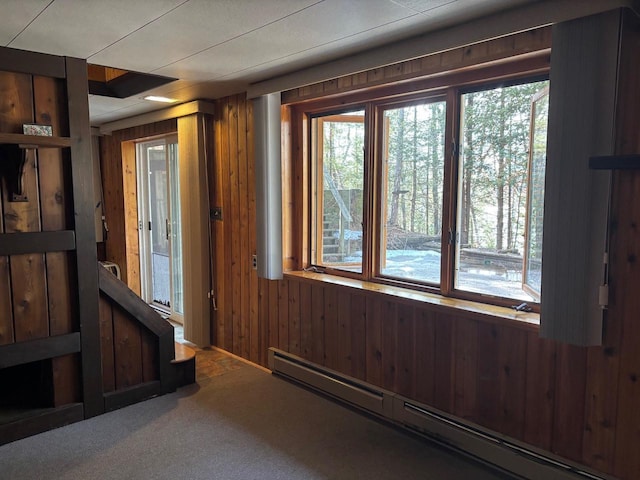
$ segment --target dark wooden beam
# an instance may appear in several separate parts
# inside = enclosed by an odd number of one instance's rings
[[[162,392],[161,383],[158,381],[153,381],[108,393],[104,395],[104,399],[105,411],[110,411],[130,405],[161,394]]]
[[[74,250],[76,246],[75,237],[75,232],[70,229],[65,231],[37,232],[26,232],[5,234],[0,236],[0,256],[17,255],[21,254],[54,252]]]
[[[90,124],[89,119],[87,65],[85,60],[66,57],[66,63],[69,123],[69,131],[72,142],[71,149],[72,183],[75,218],[78,293],[78,310],[82,333],[82,376],[84,411],[87,418],[103,413],[101,354],[100,349],[98,271],[97,252],[94,219],[94,208],[93,173]]]
[[[83,420],[84,416],[82,403],[74,403],[60,407],[42,410],[41,409],[35,410],[32,416],[22,417],[14,422],[0,424],[0,445],[8,443],[56,428]]]
[[[122,282],[104,268],[99,268],[99,287],[101,291],[123,309],[131,315],[149,330],[157,336],[169,335],[173,338],[173,326],[165,320]]]
[[[79,352],[81,343],[80,333],[74,333],[55,336],[32,340],[0,346],[0,369],[33,362]]]
[[[66,72],[64,57],[9,48],[4,47],[0,47],[0,70],[37,75],[59,78],[65,78]]]

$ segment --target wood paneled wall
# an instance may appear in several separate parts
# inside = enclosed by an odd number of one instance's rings
[[[73,273],[74,260],[69,252],[49,252],[6,256],[0,256],[0,345],[4,345],[75,332],[79,328],[76,302],[72,292],[75,281]],[[11,202],[5,183],[0,181],[0,233],[57,231],[73,229],[69,154],[58,148],[47,149],[27,150],[27,161],[24,167],[23,188],[27,202]],[[69,130],[64,80],[22,73],[0,72],[0,133],[22,133],[22,124],[35,123],[51,125],[55,136],[68,136]],[[78,355],[68,355],[52,359],[55,406],[77,402],[80,396]]]
[[[640,348],[639,306],[640,208],[635,200],[640,194],[640,174],[625,171],[615,175],[611,252],[611,299],[604,347],[579,348],[539,338],[534,328],[514,323],[494,322],[454,311],[436,310],[419,302],[293,276],[277,281],[259,280],[250,260],[255,253],[255,199],[251,103],[242,94],[218,100],[213,138],[215,154],[209,165],[210,207],[222,209],[222,218],[211,221],[213,286],[217,309],[212,310],[212,340],[215,345],[264,366],[267,362],[267,348],[274,346],[365,381],[381,386],[599,471],[632,480],[640,469],[640,458],[635,451],[640,443]],[[175,131],[175,124],[167,122],[102,139],[102,164],[105,187],[105,206],[110,227],[106,258],[126,265],[125,232],[118,222],[124,213],[120,141]],[[618,130],[618,153],[637,153],[640,149],[637,133],[640,119],[634,106],[640,104],[640,75],[633,55],[640,50],[636,34],[625,37]],[[341,79],[291,93],[290,98],[309,98],[336,92],[334,85],[350,89],[355,80],[383,76],[388,80],[418,66],[417,60],[404,66],[363,73],[351,79]],[[420,68],[432,62],[472,62],[466,59],[510,48],[523,48],[524,35],[419,61]],[[287,230],[299,228],[295,202],[285,202],[285,225]],[[293,170],[285,174],[285,185],[302,181]],[[542,44],[549,41],[544,30],[532,39]]]
[[[212,328],[213,342],[218,346],[257,363],[266,364],[266,345],[258,314],[260,296],[257,273],[252,266],[252,257],[256,252],[256,207],[252,128],[252,107],[243,94],[225,98],[217,102],[214,127],[215,159],[209,165],[209,178],[211,207],[222,209],[222,218],[211,222],[213,277],[213,287],[217,310],[213,312],[214,322]]]
[[[640,458],[634,451],[640,443],[640,360],[638,314],[640,308],[639,221],[640,174],[622,171],[615,176],[611,250],[611,296],[604,347],[576,347],[539,338],[535,329],[515,323],[494,322],[454,311],[437,310],[423,303],[290,275],[281,281],[258,280],[249,260],[255,252],[255,204],[251,146],[251,108],[242,95],[221,99],[215,126],[216,157],[210,181],[213,206],[223,207],[223,221],[212,221],[217,309],[213,314],[214,345],[266,366],[267,347],[273,346],[424,403],[607,474],[630,480],[638,477]],[[637,134],[640,122],[636,107],[640,102],[640,72],[633,58],[640,48],[636,30],[626,34],[621,75],[617,153],[638,153],[640,145]],[[326,94],[327,83],[321,93],[305,89],[290,95],[300,97]],[[285,202],[285,219],[297,211],[294,202]],[[285,173],[285,184],[300,181],[295,171]],[[298,218],[284,224],[296,227]]]
[[[137,209],[135,147],[132,141],[177,132],[177,119],[171,119],[156,123],[117,131],[112,134],[100,137],[100,160],[104,198],[104,213],[109,230],[104,243],[106,260],[117,263],[121,268],[122,279],[133,290],[140,294],[140,282],[137,219]]]
[[[123,389],[159,379],[159,357],[158,346],[156,338],[129,314],[104,295],[100,297],[100,324],[102,363],[103,392],[107,393]]]

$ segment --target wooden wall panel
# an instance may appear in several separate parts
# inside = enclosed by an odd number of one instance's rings
[[[45,273],[45,260],[43,254],[13,255],[9,260],[12,291],[14,337],[16,342],[49,336],[49,325]],[[22,232],[41,232],[41,223],[39,203],[38,175],[36,167],[36,150],[24,150],[27,157],[24,167],[22,186],[28,201],[22,202],[10,202],[8,193],[5,188],[2,196],[5,233]],[[11,133],[22,133],[22,124],[34,122],[33,81],[31,75],[0,72],[0,95],[2,103],[0,110],[0,131]]]
[[[528,332],[527,337],[526,379],[524,441],[533,445],[547,450],[551,450],[552,431],[555,397],[555,381],[556,347],[555,342],[545,339],[540,339],[536,333]]]
[[[397,309],[396,357],[397,361],[396,368],[396,382],[393,390],[401,394],[410,398],[415,398],[416,381],[415,372],[415,351],[416,347],[415,322],[415,310],[412,305],[400,304]]]
[[[478,365],[478,321],[463,319],[457,321],[455,325],[454,356],[455,354],[455,379],[454,414],[464,419],[473,420],[478,417],[477,386],[479,378]]]
[[[301,281],[299,285],[300,291],[300,355],[305,358],[312,358],[313,343],[314,339],[312,335],[312,325],[311,321],[312,317],[311,310],[311,284]]]
[[[352,376],[365,381],[366,375],[366,354],[367,356],[366,341],[367,307],[366,297],[359,295],[350,295],[350,302],[351,306],[350,315],[350,321],[351,327],[349,332],[345,332],[345,336],[350,336],[350,350],[349,355],[351,362],[350,368]],[[339,295],[343,295],[344,292],[339,291]],[[343,356],[348,352],[343,352]]]
[[[436,331],[433,313],[427,310],[421,309],[416,311],[415,332],[415,375],[416,381],[414,398],[423,403],[432,405],[435,403],[436,369],[435,365],[436,359]]]
[[[156,336],[143,327],[140,328],[141,340],[141,354],[142,376],[142,381],[147,382],[159,380],[159,360],[158,341]]]
[[[435,380],[434,391],[434,406],[446,412],[453,413],[454,409],[454,385],[455,371],[454,354],[455,350],[454,345],[454,327],[455,323],[453,316],[443,315],[439,313],[434,315],[435,325],[435,357],[434,366],[435,372],[434,376]]]
[[[13,318],[12,307],[12,302],[10,286],[10,280],[8,264],[8,257],[4,256],[0,256],[0,345],[6,345],[14,342]]]
[[[324,343],[323,364],[329,368],[336,370],[338,367],[338,346],[339,340],[338,317],[337,288],[328,287],[324,289],[324,302],[321,309],[324,325]]]
[[[229,129],[241,129],[229,113],[246,114],[247,128],[251,125],[249,106],[241,107],[243,98],[236,96],[219,100],[220,114],[216,121],[215,197],[225,211],[224,222],[214,222],[216,256],[223,260],[216,273],[221,292],[216,321],[218,346],[234,351],[232,311],[245,315],[246,308],[233,302],[255,302],[256,316],[249,320],[250,358],[266,366],[266,349],[272,345],[379,386],[408,395],[431,406],[603,472],[631,480],[640,468],[640,459],[632,449],[640,443],[640,416],[636,407],[640,400],[640,351],[637,347],[640,332],[637,327],[638,295],[633,294],[640,286],[637,267],[640,215],[629,203],[640,196],[640,180],[626,171],[614,186],[611,281],[611,303],[608,314],[605,347],[580,348],[540,339],[532,328],[432,308],[422,303],[403,300],[372,291],[361,291],[325,282],[289,276],[282,282],[256,279],[241,264],[254,253],[254,231],[242,229],[243,220],[226,214],[234,196],[253,195],[251,155],[248,160],[246,185],[229,178],[244,154],[238,142],[230,149]],[[464,64],[470,65],[512,52],[549,47],[548,29],[535,34],[528,33],[453,52],[414,60],[402,65],[354,75],[289,92],[285,99],[299,99],[357,89],[371,82],[382,82]],[[636,100],[629,102],[625,118],[619,118],[618,126],[625,129],[625,138],[617,140],[620,153],[640,152]],[[286,228],[298,233],[305,217],[304,191],[285,192]],[[306,247],[303,236],[287,240],[287,264],[298,267]],[[299,162],[291,160],[291,170],[284,173],[284,185],[292,189],[307,184]],[[233,273],[237,264],[251,284],[249,296],[233,297],[232,290],[237,288]],[[249,210],[248,223],[255,223],[250,200],[242,207],[239,196],[236,205]],[[298,159],[304,146],[293,143],[293,157]],[[625,90],[639,92],[637,77]],[[239,248],[233,248],[234,235],[238,236]],[[632,57],[626,63],[637,70]],[[245,142],[252,144],[250,131]]]
[[[100,325],[102,370],[103,388],[104,393],[112,392],[116,389],[115,370],[114,337],[113,310],[109,300],[101,295],[99,302],[99,309]]]
[[[583,421],[584,423],[586,384],[586,349],[564,344],[558,344],[557,349],[556,374],[553,433],[552,438],[552,451],[563,457],[578,461],[582,461]]]
[[[289,352],[295,355],[300,355],[301,347],[301,323],[300,284],[299,282],[288,282],[288,291],[289,303],[288,308],[289,340]]]
[[[113,132],[112,135],[100,136],[100,167],[101,171],[104,197],[104,213],[109,230],[104,243],[105,248],[106,260],[117,263],[121,268],[122,280],[139,293],[139,260],[137,265],[133,253],[138,250],[127,243],[133,241],[137,244],[137,212],[133,215],[125,209],[125,183],[128,182],[127,191],[128,208],[136,208],[137,200],[132,194],[132,188],[135,188],[135,154],[133,164],[130,157],[123,159],[122,142],[146,139],[153,137],[177,132],[177,122],[174,118],[149,125],[141,126]]]
[[[365,380],[374,385],[382,387],[383,383],[383,370],[382,359],[383,353],[382,334],[383,316],[382,307],[383,301],[379,298],[371,297],[367,297],[366,306],[366,326],[365,330],[366,338],[365,342],[366,348],[366,373]]]
[[[115,380],[116,390],[139,384],[143,382],[142,349],[142,343],[140,327],[129,319],[128,314],[119,308],[114,306],[113,309],[113,326],[114,336],[113,338],[114,350]]]

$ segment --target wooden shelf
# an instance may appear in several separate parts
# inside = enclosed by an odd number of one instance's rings
[[[16,144],[23,148],[63,148],[71,146],[71,138],[67,137],[29,135],[9,133],[0,133],[0,144]]]

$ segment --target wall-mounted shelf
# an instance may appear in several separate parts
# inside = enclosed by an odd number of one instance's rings
[[[71,138],[54,136],[43,136],[29,135],[10,133],[0,133],[0,144],[11,144],[18,145],[22,148],[63,148],[71,146]]]
[[[631,155],[622,155],[598,156],[590,157],[589,162],[589,168],[596,170],[629,170],[640,169],[640,154],[635,154]]]

